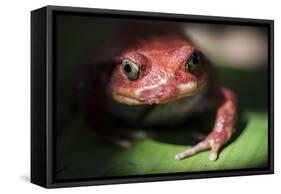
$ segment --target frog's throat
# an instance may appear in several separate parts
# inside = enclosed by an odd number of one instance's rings
[[[118,102],[121,103],[129,105],[136,105],[157,104],[164,104],[181,98],[190,96],[194,96],[201,93],[205,90],[206,86],[206,84],[201,84],[199,85],[195,82],[189,82],[185,84],[181,84],[177,86],[177,91],[178,92],[167,95],[163,98],[161,96],[154,98],[145,98],[145,99],[140,97],[135,94],[136,93],[134,89],[128,88],[123,88],[121,87],[112,89],[110,93],[113,99]]]

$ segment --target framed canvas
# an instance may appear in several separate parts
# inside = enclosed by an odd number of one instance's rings
[[[274,114],[273,97],[274,22],[270,20],[188,15],[68,7],[49,6],[31,11],[31,182],[48,188],[91,185],[171,180],[265,174],[273,174],[273,118]]]

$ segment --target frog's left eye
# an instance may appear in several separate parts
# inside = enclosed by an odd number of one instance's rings
[[[138,79],[140,73],[140,69],[138,65],[131,61],[127,59],[124,59],[122,62],[122,69],[123,73],[127,76],[129,80],[134,80]]]
[[[200,62],[200,57],[198,53],[196,52],[192,53],[192,54],[185,65],[186,70],[193,72],[197,70],[199,62]]]

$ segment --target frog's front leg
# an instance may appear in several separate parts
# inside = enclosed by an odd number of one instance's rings
[[[209,157],[210,161],[215,161],[218,157],[218,153],[221,147],[231,138],[233,130],[236,114],[236,100],[235,96],[231,90],[223,88],[220,91],[223,97],[223,101],[219,104],[216,115],[216,118],[213,129],[209,135],[202,141],[200,142],[196,145],[176,155],[175,158],[179,160],[187,157],[192,156],[202,151],[210,149],[211,151]]]

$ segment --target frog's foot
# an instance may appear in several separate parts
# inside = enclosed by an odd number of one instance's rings
[[[220,104],[217,110],[216,121],[215,121],[213,129],[207,137],[202,141],[193,147],[186,150],[176,155],[175,158],[179,160],[187,157],[192,156],[202,151],[207,150],[211,150],[209,157],[210,161],[215,161],[218,157],[218,153],[220,148],[231,138],[233,132],[233,128],[236,115],[236,101],[235,96],[230,90],[226,89],[221,89],[221,93],[224,97],[224,101]]]
[[[131,141],[129,140],[116,138],[112,138],[108,140],[111,142],[109,143],[113,143],[112,144],[123,149],[127,149],[131,147]]]
[[[143,130],[133,130],[121,129],[120,131],[120,135],[123,137],[131,139],[144,139],[150,137],[150,134]]]
[[[118,132],[115,132],[117,133],[109,137],[107,135],[106,139],[108,142],[116,146],[121,148],[126,149],[130,148],[134,139],[144,139],[150,137],[150,135],[146,132],[142,130],[132,130],[122,129],[118,129]]]
[[[211,161],[215,161],[218,157],[218,153],[220,148],[222,145],[222,143],[214,141],[216,140],[214,139],[207,139],[205,140],[190,148],[189,148],[182,152],[177,154],[175,157],[175,159],[179,160],[195,155],[200,152],[207,150],[211,150],[209,157],[209,158]]]

